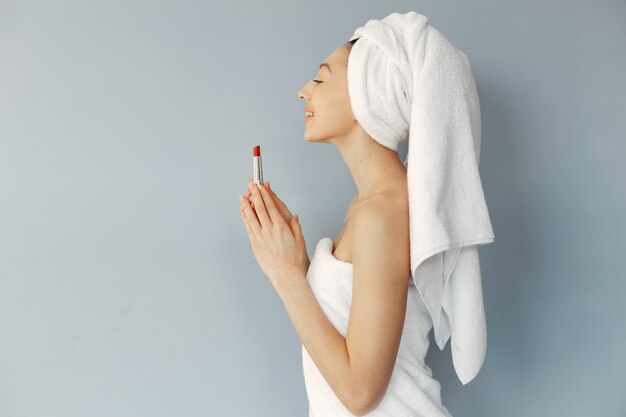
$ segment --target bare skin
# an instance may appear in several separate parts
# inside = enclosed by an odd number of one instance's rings
[[[397,153],[381,145],[366,133],[353,114],[348,91],[346,63],[349,49],[343,44],[324,60],[331,67],[322,66],[314,79],[306,83],[298,92],[298,97],[304,101],[306,110],[314,111],[314,116],[306,122],[304,137],[306,141],[332,144],[339,150],[356,184],[357,191],[346,213],[343,227],[334,240],[333,255],[338,259],[352,263],[353,280],[352,297],[347,334],[345,338],[339,334],[324,314],[305,280],[302,272],[276,280],[289,283],[277,287],[300,339],[320,371],[344,405],[355,415],[365,415],[379,404],[387,390],[397,356],[405,319],[410,273],[408,196],[406,170]],[[262,239],[264,244],[257,247],[258,258],[272,260],[272,253],[285,246],[292,247],[292,240],[284,231],[280,234],[269,232],[262,235],[254,212],[259,211],[263,221],[267,216],[261,195],[267,195],[270,208],[286,222],[292,221],[291,212],[279,203],[271,204],[279,199],[268,192],[260,193],[256,190],[243,199],[244,220],[250,235],[254,230],[256,239]],[[301,230],[294,221],[290,225],[299,246],[303,245]],[[270,247],[274,251],[263,251],[264,247]],[[263,227],[272,227],[266,220]],[[309,269],[305,261],[304,272]],[[260,187],[262,192],[270,187]],[[253,201],[256,209],[250,208]]]
[[[306,123],[305,138],[308,142],[321,142],[333,144],[338,148],[352,175],[358,190],[348,208],[343,227],[334,240],[334,255],[339,259],[350,262],[351,258],[352,224],[349,220],[362,208],[374,201],[398,210],[400,206],[407,206],[405,225],[408,234],[408,200],[406,168],[400,159],[398,153],[384,147],[369,136],[357,121],[352,110],[348,93],[346,61],[348,56],[348,48],[343,44],[325,60],[332,67],[332,73],[323,65],[315,79],[323,83],[309,82],[298,92],[298,96],[306,102],[305,107],[314,110],[314,117]]]
[[[298,97],[305,101],[305,108],[312,110],[315,114],[306,124],[304,137],[306,141],[332,144],[339,150],[352,176],[358,190],[348,208],[343,227],[334,240],[333,254],[338,259],[353,263],[353,295],[346,342],[357,385],[356,392],[362,393],[360,400],[356,400],[357,408],[362,413],[370,411],[381,401],[387,388],[396,358],[404,323],[410,274],[407,172],[398,153],[381,145],[369,136],[357,121],[351,108],[347,80],[347,68],[348,48],[343,44],[325,60],[331,67],[322,66],[314,80],[322,82],[309,81],[298,93]]]
[[[406,230],[408,234],[408,212],[407,171],[397,153],[379,144],[366,133],[357,121],[352,111],[348,94],[346,61],[348,53],[347,47],[342,45],[325,60],[332,67],[332,75],[325,65],[320,69],[315,80],[320,82],[309,81],[298,93],[298,97],[305,101],[305,107],[314,111],[314,117],[305,124],[305,140],[309,142],[320,142],[333,144],[338,148],[352,175],[358,190],[348,208],[343,227],[334,240],[334,254],[338,259],[351,262],[351,243],[352,231],[349,219],[354,217],[359,208],[366,206],[368,202],[378,201],[391,206],[407,206]],[[248,189],[245,196],[254,208],[251,192]]]

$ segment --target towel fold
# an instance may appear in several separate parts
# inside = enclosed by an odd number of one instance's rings
[[[480,154],[481,129],[479,100],[468,58],[431,25],[427,16],[412,11],[404,14],[393,13],[381,20],[373,19],[355,30],[350,40],[359,39],[351,48],[347,69],[348,89],[353,113],[365,131],[378,143],[397,152],[398,144],[408,138],[407,172],[410,230],[410,251],[412,278],[432,318],[435,340],[441,351],[450,337],[453,362],[458,378],[465,384],[474,378],[484,363],[487,340],[478,251],[478,246],[495,241],[478,169]]]

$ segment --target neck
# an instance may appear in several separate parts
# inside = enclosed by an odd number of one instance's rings
[[[387,148],[375,141],[361,129],[359,129],[335,144],[340,152],[352,176],[358,191],[356,200],[361,200],[370,198],[388,190],[397,189],[400,184],[406,184],[407,171],[397,152]]]

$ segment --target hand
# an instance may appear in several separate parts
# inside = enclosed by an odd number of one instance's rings
[[[251,188],[251,196],[255,206],[254,211],[246,197],[242,195],[240,201],[242,219],[249,237],[254,255],[262,270],[268,277],[275,287],[290,284],[284,280],[291,278],[295,272],[301,272],[305,277],[308,270],[309,261],[306,251],[306,247],[298,216],[292,216],[286,221],[267,189],[262,186],[258,186],[249,180]]]
[[[292,214],[284,202],[278,198],[278,196],[271,190],[269,180],[262,185],[265,186],[273,200],[278,210],[281,214],[286,223],[289,223],[293,216]],[[254,209],[254,203],[250,189],[249,188],[244,196],[245,196],[253,209]],[[247,184],[253,183],[253,179],[249,179]]]
[[[286,204],[277,196],[271,188],[270,181],[263,182],[263,184],[269,192],[275,205],[282,216],[286,223],[290,222],[293,216]],[[248,200],[255,213],[254,206],[254,202],[250,188],[248,186],[248,189],[244,195]],[[310,260],[307,252],[306,254],[306,270],[307,272],[310,264]],[[253,183],[253,179],[249,177],[248,184]]]

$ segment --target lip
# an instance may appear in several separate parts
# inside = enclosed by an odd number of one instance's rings
[[[311,116],[305,115],[304,123],[305,122],[306,124],[309,120],[310,119],[311,119],[315,116]]]

